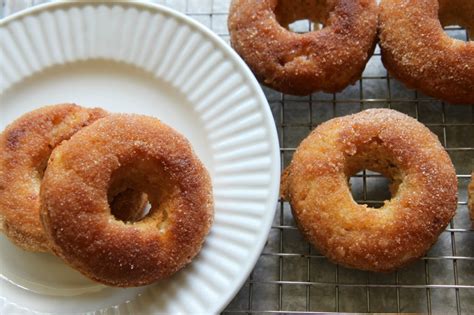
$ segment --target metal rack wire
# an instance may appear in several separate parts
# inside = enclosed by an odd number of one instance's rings
[[[474,314],[474,232],[468,218],[466,189],[474,163],[474,106],[452,106],[407,89],[388,75],[380,60],[380,53],[377,49],[358,83],[337,94],[316,93],[307,97],[297,97],[286,95],[264,88],[269,103],[273,112],[280,139],[282,163],[282,168],[288,164],[297,145],[315,126],[333,117],[357,112],[370,107],[386,107],[395,109],[417,118],[437,134],[450,155],[456,168],[459,185],[459,202],[456,216],[427,255],[411,266],[391,274],[378,274],[347,269],[330,263],[303,239],[295,226],[288,203],[280,201],[268,241],[254,270],[238,294],[225,310],[226,314],[243,313],[370,312],[411,312],[457,314]],[[227,13],[230,0],[162,0],[152,2],[164,4],[183,12],[210,28],[228,42],[229,37],[227,29]],[[351,178],[353,193],[357,201],[374,206],[380,205],[387,198],[386,181],[380,174],[364,171]],[[47,1],[40,0],[8,1],[2,1],[2,12],[5,16],[15,10]],[[460,39],[467,38],[466,32],[458,27],[450,27],[447,32]],[[304,22],[295,24],[295,31],[309,31],[312,25]]]
[[[299,313],[325,311],[348,312],[413,312],[457,314],[474,312],[474,253],[473,248],[474,234],[467,217],[466,187],[470,177],[470,171],[474,166],[474,137],[468,138],[469,134],[474,135],[474,106],[455,107],[409,90],[388,75],[381,62],[378,48],[357,84],[338,94],[317,93],[306,97],[297,97],[286,95],[264,88],[273,113],[280,138],[282,162],[282,169],[288,164],[297,145],[318,124],[330,118],[356,112],[371,107],[388,107],[404,112],[421,121],[437,134],[454,161],[458,175],[460,194],[457,214],[432,250],[416,264],[392,274],[383,275],[346,269],[330,263],[301,237],[293,221],[288,203],[281,200],[267,244],[255,268],[244,287],[224,313]],[[374,206],[380,205],[387,196],[381,187],[387,184],[381,175],[368,171],[363,171],[351,179],[356,201]],[[467,40],[467,33],[459,27],[451,27],[446,30],[451,36]],[[294,31],[309,31],[313,26],[306,22],[294,24]],[[225,31],[219,34],[226,39],[228,35],[225,28],[211,23],[211,28],[218,32]],[[212,21],[217,16],[215,12],[210,15]]]

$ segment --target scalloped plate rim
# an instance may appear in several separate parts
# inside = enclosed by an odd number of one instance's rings
[[[280,173],[280,156],[278,138],[271,111],[266,98],[258,82],[249,68],[236,52],[216,34],[211,30],[203,25],[180,12],[159,4],[143,2],[113,1],[103,3],[99,3],[92,1],[77,1],[75,2],[56,2],[40,4],[15,13],[0,20],[0,27],[6,26],[9,23],[28,16],[38,14],[44,11],[59,9],[65,9],[80,6],[110,7],[116,5],[131,7],[135,7],[139,10],[145,9],[173,17],[197,29],[201,32],[216,44],[228,58],[232,59],[243,73],[244,77],[249,80],[251,86],[258,99],[259,106],[264,116],[264,120],[268,123],[273,123],[267,130],[269,133],[269,139],[272,146],[278,148],[270,150],[273,152],[272,176],[276,179],[269,188],[271,203],[274,208],[266,210],[272,213],[271,219],[266,220],[262,230],[265,231],[264,237],[260,237],[253,253],[252,259],[248,259],[244,265],[243,269],[244,271],[235,282],[233,291],[227,292],[221,296],[222,301],[219,306],[209,311],[213,313],[220,313],[231,301],[241,288],[250,274],[258,259],[263,249],[269,233],[278,202],[279,183]],[[21,310],[26,306],[17,305]],[[35,313],[38,312],[30,309],[29,310]]]

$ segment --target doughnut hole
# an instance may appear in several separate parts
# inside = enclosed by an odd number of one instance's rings
[[[299,20],[295,21],[288,25],[287,29],[295,33],[299,33],[300,34],[315,31],[317,31],[323,28],[325,26],[321,23],[313,22],[313,21],[306,19],[301,19],[303,20]]]
[[[295,33],[304,33],[310,31],[317,31],[323,28],[328,22],[330,9],[326,2],[326,1],[285,0],[279,0],[274,10],[276,19],[281,26]]]
[[[356,174],[357,176],[350,177],[349,184],[353,199],[360,204],[364,204],[377,209],[382,207],[386,201],[390,200],[392,196],[390,187],[392,182],[390,178],[385,177],[383,174],[366,169]]]
[[[439,0],[439,9],[438,16],[441,24],[445,29],[445,33],[452,38],[463,41],[474,41],[474,1],[458,0]],[[462,32],[456,31],[460,27],[466,29],[466,34],[458,35]]]
[[[151,204],[148,200],[148,196],[147,194],[132,188],[125,188],[124,190],[118,193],[114,197],[113,195],[109,196],[109,203],[111,210],[111,214],[117,219],[126,222],[135,222],[139,221],[145,217],[149,212],[151,208]]]
[[[171,180],[167,180],[167,177],[162,167],[151,161],[139,161],[122,166],[113,173],[111,179],[108,191],[108,200],[110,208],[110,214],[117,220],[127,223],[135,224],[142,223],[147,224],[152,222],[154,226],[158,227],[161,232],[165,231],[168,224],[169,209],[176,209],[178,206],[173,196],[178,193],[178,188]]]
[[[393,160],[392,156],[388,153],[377,139],[373,141],[359,146],[355,154],[347,156],[345,172],[349,188],[352,194],[354,201],[362,204],[366,204],[369,208],[378,209],[383,207],[396,197],[403,178],[402,173]],[[366,174],[371,170],[370,177],[366,177],[366,183],[362,177],[353,177],[357,174],[362,174],[364,170]],[[382,177],[377,177],[377,175],[382,175]]]

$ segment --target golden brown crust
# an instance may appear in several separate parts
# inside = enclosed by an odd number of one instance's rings
[[[468,187],[468,207],[470,211],[470,216],[472,222],[473,220],[473,226],[474,224],[474,172],[472,172],[471,175],[471,181]]]
[[[454,215],[457,203],[457,180],[455,171],[448,155],[434,134],[413,118],[389,109],[370,109],[357,114],[333,119],[317,127],[299,146],[291,163],[286,185],[293,213],[300,229],[307,239],[331,260],[348,267],[374,271],[391,271],[401,267],[422,256],[432,245]],[[365,168],[380,172],[393,180],[391,201],[386,201],[382,208],[376,209],[354,203],[348,184],[348,177]]]
[[[42,175],[48,159],[54,147],[71,136],[81,128],[106,115],[106,112],[100,109],[88,109],[72,104],[60,104],[41,108],[23,115],[7,127],[0,136],[0,229],[17,245],[26,250],[35,251],[48,251],[48,245],[39,219],[39,193]]]
[[[382,0],[379,11],[379,34],[382,51],[382,61],[391,74],[411,88],[418,89],[428,95],[454,103],[474,104],[474,41],[465,42],[450,38],[443,30],[443,25],[460,24],[474,31],[474,1],[452,0]]]
[[[286,167],[281,175],[280,184],[280,198],[287,201],[289,200],[288,197],[288,185],[287,187],[288,182],[288,178],[290,171],[290,167]]]
[[[262,83],[282,92],[299,95],[306,95],[316,91],[337,92],[358,80],[368,60],[373,53],[376,41],[377,7],[374,0],[320,0],[316,1],[298,0],[264,0],[260,1],[246,0],[232,0],[228,22],[232,46],[239,53]],[[299,34],[290,31],[282,26],[299,19],[305,18],[321,22],[326,26],[321,30]]]
[[[47,236],[53,245],[54,252],[75,268],[90,278],[108,285],[127,287],[148,284],[171,275],[187,264],[199,251],[213,220],[213,202],[211,182],[208,173],[193,151],[188,141],[181,135],[155,118],[135,115],[111,115],[82,130],[69,140],[56,148],[50,158],[41,189],[41,215]],[[149,215],[137,222],[128,223],[115,219],[111,213],[107,198],[108,191],[120,189],[125,184],[139,191],[146,193],[152,205]]]

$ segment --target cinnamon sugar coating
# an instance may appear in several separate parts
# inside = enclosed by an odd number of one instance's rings
[[[293,213],[300,230],[313,245],[331,260],[347,267],[380,272],[393,271],[423,256],[434,243],[454,215],[457,205],[457,179],[451,160],[435,135],[413,118],[389,109],[370,109],[357,114],[333,119],[318,126],[300,145],[282,179],[282,195],[290,201]],[[364,168],[378,172],[391,179],[391,198],[379,209],[357,204],[353,199],[348,182],[349,177]]]
[[[300,95],[306,95],[316,91],[337,92],[358,80],[368,60],[373,53],[376,41],[377,15],[377,7],[374,0],[264,0],[260,1],[246,0],[232,0],[228,21],[232,46],[246,62],[256,76],[263,84],[285,93]],[[301,34],[294,33],[286,28],[293,21],[306,18],[325,25],[323,29]]]
[[[106,112],[98,108],[88,109],[72,104],[61,104],[41,108],[28,113],[22,116],[9,125],[0,135],[0,228],[10,240],[25,250],[34,251],[48,251],[49,246],[40,222],[39,211],[40,207],[39,192],[43,174],[48,159],[53,149],[63,141],[68,139],[80,129],[105,116]]]
[[[188,141],[179,133],[152,117],[135,115],[115,114],[102,119],[77,133],[68,141],[57,147],[51,155],[41,188],[41,215],[46,234],[51,243],[54,252],[72,266],[91,279],[108,285],[124,287],[145,285],[170,276],[190,262],[199,251],[210,229],[213,218],[213,200],[211,182],[208,173],[193,151]],[[130,188],[146,193],[152,206],[149,214],[137,222],[126,222],[116,219],[111,213],[108,196],[111,191],[123,191]]]
[[[474,28],[474,1],[456,0],[381,0],[379,12],[379,34],[382,53],[382,61],[391,74],[410,88],[417,89],[428,95],[453,103],[474,104],[474,43],[472,39]],[[443,26],[460,25],[467,28],[471,37],[470,41],[466,42],[451,38],[444,32]]]

